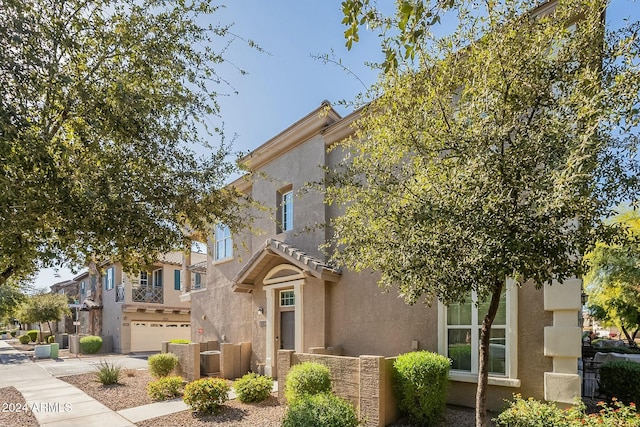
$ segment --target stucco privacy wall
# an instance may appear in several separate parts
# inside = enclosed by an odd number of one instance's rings
[[[182,377],[189,382],[196,380],[200,378],[200,343],[180,344],[176,344],[168,342],[162,342],[161,353],[174,353],[178,358],[178,364],[174,370],[176,374]]]
[[[397,419],[397,410],[392,394],[392,360],[377,356],[346,357],[326,355],[296,353],[291,350],[279,350],[278,355],[278,374],[279,382],[278,395],[281,403],[285,405],[286,401],[284,396],[286,379],[287,374],[292,366],[299,363],[312,362],[323,364],[329,368],[332,384],[332,391],[337,395],[351,402],[357,410],[360,419],[364,420],[364,425],[368,427],[383,427]]]

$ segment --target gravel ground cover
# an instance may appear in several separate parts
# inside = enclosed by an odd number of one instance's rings
[[[0,393],[2,405],[0,409],[0,427],[38,427],[38,423],[34,415],[29,410],[25,410],[26,403],[21,393],[15,387],[8,387],[4,388],[0,388]]]
[[[280,425],[287,406],[279,404],[275,392],[270,398],[263,402],[255,404],[243,404],[236,400],[232,400],[225,403],[217,415],[206,415],[196,414],[191,411],[184,411],[139,422],[136,426],[143,427],[193,427],[212,426],[275,427]],[[120,379],[121,385],[104,386],[98,382],[94,373],[61,377],[60,379],[72,384],[113,410],[118,410],[153,403],[146,393],[146,384],[154,378],[145,370],[136,370],[133,377],[127,376],[124,369]],[[450,406],[447,409],[445,426],[471,427],[475,425],[475,414],[473,409]],[[391,427],[406,427],[410,425],[401,420]]]
[[[193,427],[212,426],[273,427],[280,426],[286,410],[286,405],[279,405],[275,392],[270,398],[263,402],[255,404],[243,404],[236,400],[232,400],[225,403],[217,415],[201,415],[188,410],[139,422],[135,425],[142,427]],[[155,403],[146,394],[146,384],[154,379],[147,370],[131,370],[123,369],[120,376],[119,385],[103,386],[97,379],[95,373],[58,377],[62,380],[75,386],[114,411]],[[470,427],[475,426],[475,413],[473,409],[453,406],[447,406],[446,420],[441,426]],[[0,412],[0,427],[37,427],[38,424],[33,414],[24,411]],[[24,398],[14,387],[0,389],[0,394],[6,401],[24,404]],[[15,348],[32,354],[33,344],[23,345],[11,342]],[[400,420],[388,427],[411,427],[405,420]],[[498,415],[491,413],[490,419]]]
[[[80,389],[90,396],[102,403],[106,406],[115,411],[149,404],[155,402],[146,394],[146,385],[154,379],[147,370],[131,370],[123,369],[121,371],[118,384],[110,385],[102,385],[98,380],[95,373],[90,373],[60,377],[58,378]]]

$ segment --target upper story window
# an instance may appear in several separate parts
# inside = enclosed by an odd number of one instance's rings
[[[215,249],[214,260],[222,260],[233,256],[233,247],[231,235],[231,232],[228,226],[221,224],[217,224],[215,230]]]
[[[104,286],[105,290],[110,290],[114,288],[115,282],[115,267],[110,267],[105,271],[105,275],[103,279],[104,283]]]
[[[287,231],[293,230],[293,195],[292,186],[290,185],[278,191],[277,196],[277,233],[281,233]]]
[[[200,273],[194,273],[192,276],[192,288],[195,289],[201,289],[203,284],[202,278],[202,274]]]
[[[162,288],[163,286],[163,270],[161,269],[157,269],[152,272],[152,281],[153,287],[158,288]]]
[[[288,231],[293,229],[293,195],[292,190],[282,195],[282,225],[283,231]]]
[[[480,333],[483,317],[488,310],[489,301],[478,301],[476,293],[472,291],[464,303],[454,303],[447,306],[440,304],[440,320],[441,332],[439,346],[440,352],[452,360],[451,371],[451,376],[454,380],[457,375],[469,374],[476,378],[478,373],[479,357]],[[515,379],[517,375],[517,341],[514,335],[517,330],[517,286],[512,280],[508,280],[506,288],[503,292],[495,319],[492,325],[490,335],[489,362],[489,375],[493,377],[503,377]]]

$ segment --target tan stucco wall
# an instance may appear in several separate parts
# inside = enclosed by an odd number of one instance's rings
[[[263,267],[260,274],[255,278],[252,293],[233,293],[231,280],[253,254],[263,249],[266,238],[276,238],[321,260],[326,259],[318,246],[325,242],[330,229],[314,227],[341,213],[336,207],[324,205],[322,195],[312,191],[300,195],[296,192],[308,181],[320,181],[324,176],[317,166],[324,161],[333,166],[343,157],[339,149],[326,154],[321,136],[315,136],[260,168],[270,179],[259,179],[249,188],[253,198],[271,209],[271,213],[261,213],[253,225],[262,232],[258,235],[234,236],[236,257],[232,261],[216,264],[208,257],[207,290],[192,292],[191,299],[194,342],[214,339],[229,342],[252,341],[252,370],[265,361],[266,315],[258,315],[258,307],[268,310],[265,293],[261,280],[269,269],[285,259],[278,259]],[[334,284],[307,277],[304,286],[304,352],[313,347],[333,347],[346,356],[375,355],[390,357],[410,351],[415,348],[438,351],[438,313],[436,301],[430,307],[422,303],[408,307],[393,288],[385,292],[377,286],[377,274],[343,271],[341,279]],[[544,372],[553,371],[552,360],[544,355],[544,327],[553,324],[553,315],[543,309],[543,292],[528,284],[519,291],[518,306],[518,378],[522,386],[489,386],[489,407],[496,410],[503,405],[502,399],[509,398],[516,392],[540,399],[544,397]],[[277,234],[275,220],[277,190],[290,184],[294,189],[294,232]],[[468,406],[474,406],[476,383],[452,382],[450,402]],[[198,335],[198,328],[204,332]]]
[[[397,295],[397,291],[393,289],[386,293],[377,285],[377,275],[367,273],[359,274],[345,270],[340,281],[329,285],[328,302],[328,346],[341,346],[345,355],[372,354],[386,356],[394,356],[411,350],[412,341],[417,339],[419,349],[437,351],[437,306],[428,307],[423,304],[408,306]]]
[[[207,288],[191,293],[191,303],[192,341],[197,342],[212,340],[216,340],[221,343],[226,342],[237,343],[252,340],[252,314],[258,310],[252,310],[252,299],[250,294],[232,292],[230,280],[240,264],[232,260],[214,268],[210,265],[207,274]]]

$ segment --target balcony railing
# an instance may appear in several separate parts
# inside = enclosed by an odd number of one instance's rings
[[[125,300],[125,286],[124,284],[120,284],[116,286],[116,302],[124,302]]]
[[[163,304],[163,289],[159,287],[132,287],[132,302],[156,303]]]

